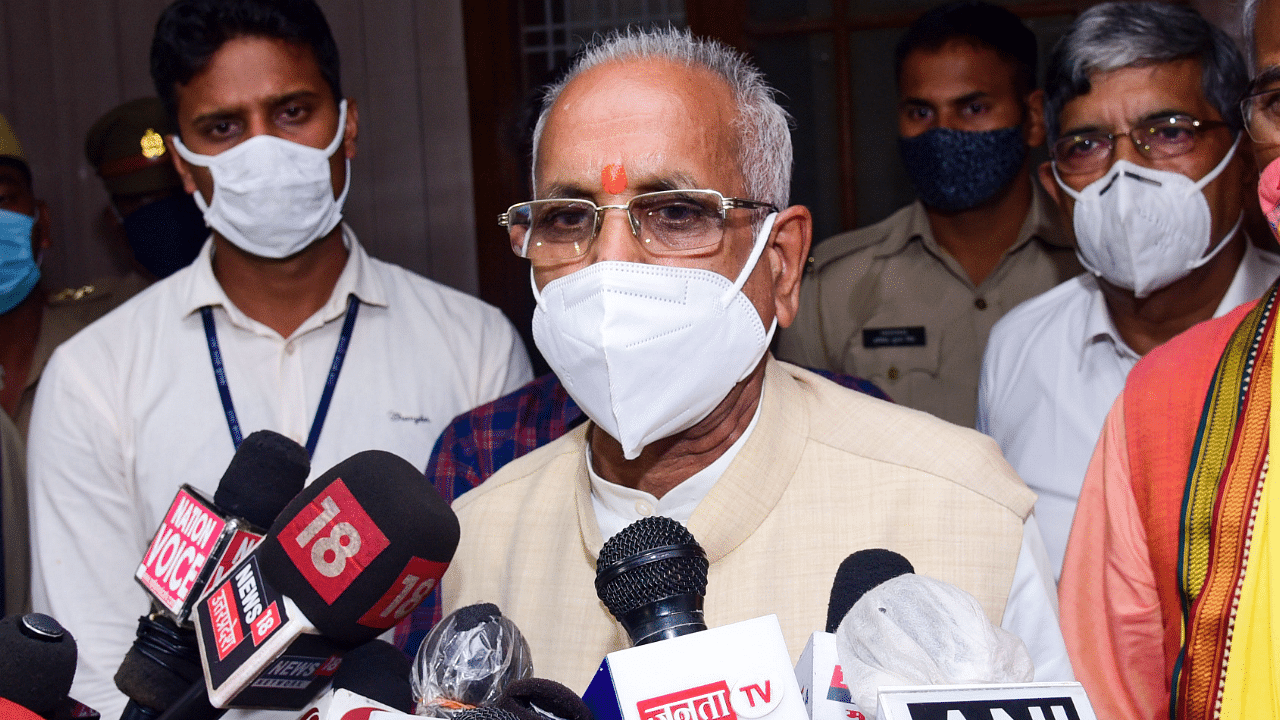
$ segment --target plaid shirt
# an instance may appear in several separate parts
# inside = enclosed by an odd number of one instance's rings
[[[458,416],[446,428],[437,440],[425,473],[449,505],[460,495],[477,486],[509,462],[560,437],[587,419],[554,374],[548,374],[534,380],[512,393]],[[442,618],[441,602],[438,588],[407,618],[395,628],[395,644],[412,658],[430,629]],[[877,387],[865,379],[818,370],[813,371],[846,387],[880,399],[891,399]]]

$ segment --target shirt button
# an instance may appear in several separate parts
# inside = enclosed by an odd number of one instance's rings
[[[648,503],[644,501],[637,501],[635,505],[636,512],[643,517],[647,517],[653,515],[653,507]]]
[[[285,344],[285,352],[289,355],[293,355],[296,351],[296,343],[292,341]]]
[[[898,368],[895,366],[891,366],[887,372],[887,376],[890,381],[896,381],[899,377],[900,373]]]
[[[984,310],[989,306],[984,298],[977,298],[974,302],[975,307],[980,310]]]

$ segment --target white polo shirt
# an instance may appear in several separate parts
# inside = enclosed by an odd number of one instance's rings
[[[1095,277],[1086,272],[1016,307],[994,326],[986,349],[980,381],[976,427],[996,440],[1008,461],[1038,497],[1035,510],[1056,577],[1060,574],[1071,524],[1084,476],[1107,414],[1140,356],[1126,345],[1114,325]],[[1261,296],[1280,273],[1280,256],[1260,250],[1246,241],[1246,251],[1233,280],[1215,312],[1215,318]]]
[[[148,611],[148,598],[132,578],[139,560],[182,482],[212,494],[235,451],[214,375],[200,308],[211,305],[230,393],[244,436],[260,429],[272,429],[305,444],[334,357],[350,294],[361,301],[350,342],[312,462],[311,479],[357,452],[374,448],[394,452],[423,469],[438,434],[456,415],[512,391],[532,378],[531,365],[514,328],[495,307],[367,255],[350,229],[343,226],[349,257],[328,302],[286,339],[233,306],[212,273],[210,241],[192,265],[159,282],[58,347],[44,372],[33,412],[28,451],[35,609],[57,618],[77,639],[80,657],[71,695],[108,717],[119,717],[126,700],[111,680],[135,635],[138,617]]]

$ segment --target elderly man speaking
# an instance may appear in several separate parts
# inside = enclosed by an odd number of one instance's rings
[[[542,675],[583,691],[604,654],[628,646],[627,636],[595,596],[595,564],[604,540],[640,517],[656,514],[682,521],[706,550],[710,565],[705,611],[709,627],[776,612],[793,657],[824,623],[826,599],[839,562],[857,549],[883,547],[903,554],[923,573],[957,585],[977,597],[989,617],[1027,640],[1040,679],[1069,677],[1042,543],[1029,512],[1034,499],[988,439],[927,415],[870,398],[773,359],[766,351],[775,327],[792,323],[812,226],[807,208],[787,205],[791,158],[787,118],[758,72],[733,50],[672,30],[614,36],[588,51],[548,93],[535,133],[533,178],[537,200],[513,206],[503,217],[514,251],[530,261],[537,300],[533,331],[539,348],[591,422],[512,463],[454,504],[462,525],[461,544],[443,584],[445,611],[476,602],[494,602],[524,630]]]

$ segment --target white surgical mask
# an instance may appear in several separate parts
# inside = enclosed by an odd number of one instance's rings
[[[334,199],[329,162],[344,138],[347,104],[345,98],[339,105],[338,130],[328,147],[318,149],[270,135],[258,135],[216,155],[201,155],[192,152],[175,136],[175,149],[186,163],[210,169],[214,185],[212,201],[207,203],[198,190],[192,194],[207,224],[229,241],[246,252],[262,257],[281,258],[295,254],[331,231],[342,220],[342,209],[350,184],[350,164],[347,160],[344,186],[339,197]]]
[[[1211,251],[1204,252],[1211,239],[1213,217],[1202,189],[1219,175],[1233,158],[1240,141],[1240,136],[1218,165],[1197,182],[1180,173],[1142,167],[1125,160],[1116,161],[1103,177],[1076,193],[1063,182],[1054,164],[1053,171],[1056,182],[1075,202],[1073,224],[1077,240],[1077,255],[1086,269],[1116,286],[1132,290],[1136,298],[1142,298],[1184,277],[1216,256],[1235,234],[1243,219],[1243,213],[1235,225]]]
[[[777,214],[771,214],[764,222],[744,268],[734,282],[711,270],[615,261],[600,262],[549,283],[540,292],[533,286],[537,304],[533,320],[534,341],[572,398],[592,421],[621,444],[626,460],[636,459],[648,443],[679,433],[705,418],[757,365],[767,349],[777,321],[766,331],[754,305],[741,290],[767,243]]]

